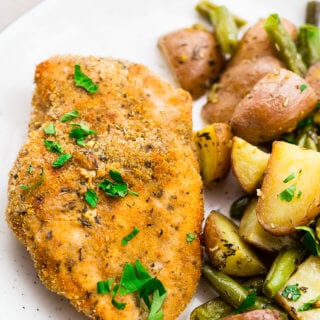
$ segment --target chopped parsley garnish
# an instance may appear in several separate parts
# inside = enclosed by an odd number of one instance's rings
[[[297,199],[299,199],[301,197],[302,193],[302,191],[300,189],[297,194]]]
[[[292,173],[284,179],[283,182],[286,183],[292,180],[296,177],[295,173]]]
[[[114,279],[112,278],[108,279],[104,281],[101,281],[97,282],[97,293],[100,294],[107,294],[111,292],[113,281],[114,283]]]
[[[64,165],[68,160],[72,158],[72,154],[64,154],[60,156],[57,160],[52,163],[52,167],[60,167]]]
[[[295,229],[300,230],[306,231],[302,239],[302,242],[304,246],[312,255],[316,256],[320,256],[320,249],[319,242],[316,237],[314,231],[310,227],[304,226],[297,226],[299,227],[295,227]]]
[[[308,87],[307,84],[301,84],[300,87],[300,91],[302,92]]]
[[[296,190],[296,186],[295,185],[291,185],[291,186],[287,188],[280,193],[279,192],[279,197],[281,200],[289,202],[292,201],[293,198]]]
[[[61,145],[57,142],[49,140],[45,140],[44,143],[44,144],[46,147],[48,151],[54,152],[60,154],[64,153],[63,152]]]
[[[96,207],[98,202],[98,198],[96,193],[95,191],[91,189],[87,189],[86,193],[85,194],[85,199],[88,204],[92,207],[94,208]]]
[[[311,300],[305,303],[300,307],[299,306],[298,311],[305,311],[317,308],[319,308],[319,306],[315,304],[318,303],[320,300],[320,295],[314,299]]]
[[[117,295],[122,296],[136,292],[138,297],[144,301],[149,310],[148,320],[159,320],[163,319],[163,311],[160,309],[166,296],[166,290],[160,280],[151,277],[147,270],[143,267],[141,263],[137,260],[134,265],[126,263],[122,272],[119,284],[115,284],[112,289],[113,279],[110,279],[106,281],[101,281],[97,283],[97,293],[112,293],[112,304],[117,308],[121,310],[125,308],[126,304],[116,300]],[[153,301],[150,301],[151,297]]]
[[[39,181],[38,181],[32,185],[31,186],[21,185],[20,186],[22,189],[27,190],[33,189],[36,188],[42,184],[43,184],[45,176],[44,170],[45,169],[41,168],[41,175]],[[30,171],[30,165],[29,167],[29,173]],[[33,172],[33,169],[32,170]]]
[[[253,292],[249,293],[245,299],[240,305],[234,312],[237,313],[241,313],[247,309],[251,307],[255,304],[255,299],[257,295],[256,291],[254,290]]]
[[[66,122],[74,119],[78,117],[79,116],[79,112],[77,110],[73,110],[69,112],[64,114],[60,119],[61,122]]]
[[[44,128],[44,132],[48,135],[55,135],[56,133],[56,132],[54,124],[49,124],[48,126]]]
[[[81,69],[80,65],[75,65],[74,68],[74,79],[75,85],[83,88],[90,93],[94,93],[99,89],[97,85],[85,74],[81,71]]]
[[[186,236],[186,240],[188,243],[192,243],[193,242],[195,238],[195,234],[193,233],[188,233]]]
[[[29,173],[31,174],[32,173],[34,169],[32,165],[29,165],[28,170]]]
[[[133,231],[123,238],[121,244],[122,242],[122,245],[126,246],[130,240],[132,240],[139,232],[140,231],[139,228],[135,227],[134,227]]]
[[[302,295],[299,289],[298,284],[294,284],[296,285],[290,285],[286,286],[281,294],[284,297],[288,300],[293,301],[297,301],[301,296]]]
[[[79,124],[73,123],[70,124],[76,128],[74,128],[72,129],[69,135],[69,137],[74,138],[76,139],[76,143],[81,146],[85,146],[85,139],[90,135],[95,135],[96,133],[96,131],[92,130],[86,125],[82,123]]]
[[[121,175],[118,171],[113,170],[109,170],[109,174],[113,181],[106,179],[103,180],[99,185],[99,186],[108,196],[115,197],[124,197],[129,193],[133,195],[138,196],[139,194],[129,189],[127,184],[123,179]]]

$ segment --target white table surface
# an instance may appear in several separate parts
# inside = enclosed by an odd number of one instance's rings
[[[0,31],[2,30],[12,22],[22,15],[22,14],[30,9],[39,3],[44,0],[0,0]]]

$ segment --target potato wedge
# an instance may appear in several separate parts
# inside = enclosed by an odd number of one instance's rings
[[[256,310],[243,313],[239,314],[232,315],[222,318],[219,319],[221,320],[281,320],[283,319],[279,311],[275,310],[270,310],[266,309],[264,310]]]
[[[231,276],[248,277],[266,273],[266,268],[263,263],[253,250],[243,241],[239,235],[237,226],[229,219],[222,214],[216,211],[212,211],[207,218],[204,229],[204,238],[206,251],[211,261],[212,265],[222,272]]]
[[[320,257],[310,256],[299,266],[297,271],[293,274],[286,284],[276,296],[276,300],[286,309],[293,319],[300,320],[319,320],[320,318]],[[286,289],[289,285],[293,286],[297,285],[297,287],[301,295],[295,302],[290,297],[286,297]],[[298,311],[303,305],[314,300],[319,302],[314,302],[314,306],[318,306],[317,308],[311,307],[311,309],[304,311]]]
[[[305,149],[295,145],[280,141],[273,142],[271,155],[269,160],[266,174],[263,181],[257,207],[257,217],[259,222],[265,230],[275,235],[286,235],[294,232],[296,226],[307,225],[319,214],[320,206],[320,175],[320,153],[311,150]]]
[[[211,125],[210,125],[195,133],[195,137],[194,137],[197,149],[200,165],[200,170],[203,180],[205,186],[208,186],[212,182],[223,178],[228,172],[230,168],[230,160],[232,140],[233,135],[232,135],[230,126],[224,123],[216,123]]]
[[[286,133],[293,131],[299,122],[315,109],[317,102],[317,97],[311,86],[307,84],[305,80],[296,74],[286,69],[281,69],[276,72],[268,74],[255,84],[251,90],[237,105],[230,121],[231,126],[235,134],[253,144],[258,144],[263,142],[270,141]]]
[[[294,237],[286,236],[275,236],[264,230],[258,221],[256,213],[256,207],[258,199],[255,198],[250,201],[241,220],[239,228],[239,235],[247,242],[254,246],[267,251],[276,253],[285,246],[294,246],[298,242]]]
[[[251,194],[255,192],[257,187],[261,181],[264,173],[266,170],[270,154],[264,152],[257,147],[252,145],[244,140],[238,137],[234,137],[231,152],[231,166],[234,174],[238,181],[241,186],[246,192]]]
[[[172,32],[162,37],[159,41],[159,47],[163,53],[177,81],[181,86],[184,89],[190,92],[193,98],[195,99],[203,95],[213,81],[218,77],[223,66],[224,60],[216,41],[214,34],[208,31],[194,28],[186,28]]]

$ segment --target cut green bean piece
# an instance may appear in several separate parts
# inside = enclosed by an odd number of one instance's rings
[[[193,310],[190,316],[190,320],[218,320],[222,318],[231,314],[234,309],[234,308],[227,303],[222,299],[218,297],[205,303],[199,306]]]
[[[293,248],[284,248],[279,252],[270,269],[266,277],[263,288],[263,292],[266,296],[271,298],[274,297],[285,284],[296,269],[298,265],[302,260],[306,252],[305,248],[299,247]]]
[[[301,25],[299,29],[298,40],[298,44],[297,42],[299,52],[301,55],[303,60],[308,67],[320,60],[320,29],[316,26],[309,24]]]
[[[202,0],[204,1],[199,2],[196,7],[196,11],[201,15],[206,18],[211,22],[210,20],[210,16],[209,12],[216,9],[219,6],[207,0]],[[240,28],[248,23],[247,22],[245,19],[244,19],[234,14],[232,14],[232,16],[238,28]]]
[[[269,38],[274,45],[278,52],[283,62],[287,65],[288,69],[294,72],[303,77],[307,70],[306,66],[297,50],[296,46],[293,40],[282,24],[278,15],[279,14],[271,14],[266,20],[264,26]]]
[[[320,2],[318,1],[309,1],[307,5],[306,14],[306,23],[316,25],[314,26],[319,26],[320,18]]]

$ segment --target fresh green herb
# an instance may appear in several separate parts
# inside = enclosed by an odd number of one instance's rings
[[[44,128],[44,132],[48,135],[55,135],[56,133],[56,132],[54,124],[49,124],[48,126]]]
[[[320,256],[320,249],[319,242],[316,237],[314,231],[310,227],[304,226],[297,226],[299,227],[295,227],[295,229],[300,230],[306,231],[302,239],[302,244],[303,242],[304,247],[310,251],[312,255],[316,256]]]
[[[137,196],[140,194],[129,189],[128,190],[128,186],[124,180],[119,172],[114,170],[109,170],[109,173],[110,177],[115,181],[113,181],[106,179],[102,181],[99,185],[99,186],[108,196],[115,197],[124,197],[129,193],[130,193]]]
[[[291,186],[287,188],[280,193],[279,192],[279,197],[281,200],[289,202],[292,201],[293,198],[296,190],[296,186],[295,185],[291,185]]]
[[[284,179],[283,182],[286,183],[292,180],[296,177],[295,173],[292,173]]]
[[[90,93],[94,93],[98,90],[98,86],[85,74],[81,71],[81,69],[80,65],[75,65],[74,68],[74,79],[75,85],[83,88]]]
[[[74,119],[78,117],[79,116],[79,112],[77,110],[73,110],[69,112],[64,114],[60,119],[61,122],[66,122]]]
[[[29,165],[28,170],[29,173],[31,174],[32,173],[34,169],[32,165]]]
[[[147,318],[147,320],[162,320],[163,318],[163,311],[161,308],[162,305],[166,297],[167,293],[160,295],[159,290],[155,290],[153,294],[153,298],[152,303],[150,308],[150,312]]]
[[[63,152],[61,145],[57,142],[49,140],[45,140],[44,143],[44,144],[46,147],[48,151],[54,152],[60,154],[64,153]]]
[[[319,308],[319,306],[315,304],[320,301],[320,295],[314,299],[311,300],[306,303],[304,303],[300,308],[299,306],[298,311],[305,311],[317,308]]]
[[[302,295],[299,289],[298,284],[294,284],[296,285],[289,285],[285,287],[281,295],[287,299],[288,300],[293,301],[297,301],[301,296]]]
[[[305,118],[298,122],[297,127],[298,128],[303,128],[310,125],[313,125],[313,119],[312,117],[309,117]]]
[[[68,160],[72,158],[72,154],[64,154],[60,156],[57,160],[52,163],[52,167],[60,167],[64,165]]]
[[[300,87],[300,91],[302,92],[306,89],[307,89],[308,86],[305,84],[301,84]]]
[[[100,294],[107,294],[111,292],[113,281],[114,283],[114,279],[112,278],[109,279],[104,281],[101,281],[97,282],[97,293]]]
[[[186,236],[186,240],[188,243],[192,243],[193,242],[195,238],[195,234],[193,233],[188,233]]]
[[[104,285],[103,281],[97,283],[97,289],[98,293],[112,293],[112,304],[117,308],[121,310],[125,308],[126,304],[116,300],[117,295],[123,296],[132,293],[136,292],[139,299],[143,299],[146,305],[149,309],[149,315],[147,319],[152,320],[163,320],[163,311],[160,309],[166,296],[166,290],[160,280],[151,277],[147,270],[143,267],[141,263],[137,260],[134,265],[126,263],[122,272],[119,285],[118,283],[111,289],[113,282],[110,278]],[[153,301],[150,301],[151,297]]]
[[[241,304],[234,312],[237,313],[241,313],[247,309],[251,307],[255,304],[255,299],[257,295],[256,291],[254,290],[253,292],[249,293],[248,294],[244,301]]]
[[[134,227],[133,231],[123,238],[121,244],[122,242],[122,245],[126,246],[130,240],[132,240],[139,232],[140,231],[139,228],[135,227]]]
[[[96,133],[96,131],[92,130],[86,125],[82,123],[79,124],[73,123],[70,124],[76,128],[74,128],[72,129],[69,135],[69,137],[74,138],[76,139],[76,143],[81,146],[85,146],[85,139],[90,135],[95,135]]]
[[[94,208],[96,207],[98,202],[98,198],[96,193],[95,191],[91,189],[87,189],[86,193],[85,194],[85,199],[90,206]]]
[[[302,191],[300,189],[297,194],[297,199],[299,199],[301,197],[302,193]]]
[[[32,185],[31,186],[21,185],[20,186],[22,189],[27,190],[33,189],[36,188],[42,184],[43,184],[45,176],[44,170],[45,169],[41,168],[41,175],[39,181],[38,181]],[[29,169],[30,171],[30,167],[29,165]]]

